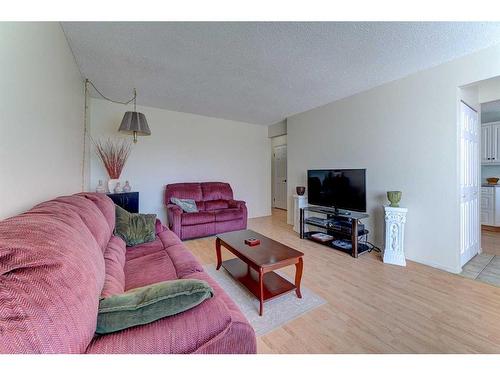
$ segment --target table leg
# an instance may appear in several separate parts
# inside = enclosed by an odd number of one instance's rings
[[[217,265],[216,270],[219,270],[222,264],[221,247],[220,239],[218,238],[216,238],[216,247],[217,261]]]
[[[300,287],[303,270],[303,261],[302,257],[300,257],[295,265],[296,267],[295,283],[296,289],[296,293],[298,298],[302,298]]]
[[[352,245],[352,256],[356,258],[358,258],[358,224],[356,219],[352,219],[352,239],[351,237]]]
[[[263,314],[263,305],[264,301],[263,290],[263,280],[264,274],[262,269],[260,269],[259,272],[259,290],[260,288],[259,299],[260,304],[259,315],[262,316]]]

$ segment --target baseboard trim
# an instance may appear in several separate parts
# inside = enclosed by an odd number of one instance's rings
[[[415,262],[428,266],[442,270],[448,272],[456,274],[458,274],[462,272],[462,268],[460,267],[454,268],[456,267],[451,267],[442,265],[437,263],[425,261],[415,258],[408,257],[405,259]]]

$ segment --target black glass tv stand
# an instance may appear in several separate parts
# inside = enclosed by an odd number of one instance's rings
[[[359,241],[369,233],[360,220],[370,217],[367,213],[349,212],[344,212],[320,206],[309,206],[300,209],[300,238],[310,240],[332,248],[340,250],[349,253],[352,257],[356,258],[361,254],[370,250],[370,246]],[[326,214],[326,218],[310,215],[312,213]],[[305,230],[305,225],[317,228],[317,230]]]

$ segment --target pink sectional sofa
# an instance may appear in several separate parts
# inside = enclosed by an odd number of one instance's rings
[[[114,203],[104,194],[82,193],[45,202],[24,213],[0,222],[0,353],[256,353],[256,341],[254,331],[235,304],[207,274],[175,234],[157,222],[157,240],[127,249],[120,238],[113,236],[115,221]],[[180,278],[194,278],[207,281],[214,289],[214,297],[187,311],[152,323],[101,336],[95,335],[97,311],[100,296],[161,281]]]
[[[220,233],[245,229],[247,228],[247,208],[245,202],[233,199],[233,192],[229,183],[215,182],[205,182],[201,183],[177,183],[167,185],[165,191],[165,201],[170,229],[178,235],[182,240],[213,235]],[[182,199],[193,199],[196,203],[199,212],[193,213],[184,212],[179,206],[171,203],[171,197]]]

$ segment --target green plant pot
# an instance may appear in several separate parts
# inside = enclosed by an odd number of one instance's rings
[[[387,193],[387,197],[391,204],[390,203],[390,207],[399,207],[399,203],[400,201],[402,196],[402,192],[400,191],[388,191]]]

